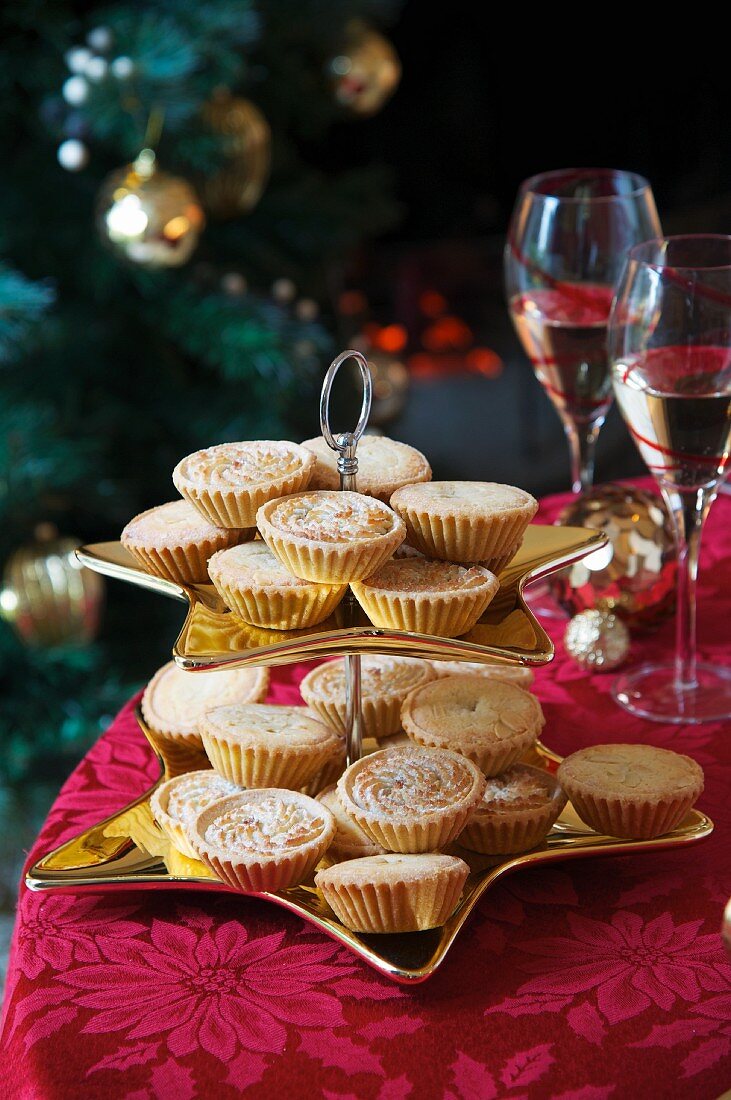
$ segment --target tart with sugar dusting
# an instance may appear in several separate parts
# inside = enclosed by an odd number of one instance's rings
[[[428,662],[419,658],[364,654],[361,658],[361,699],[363,737],[386,738],[401,730],[401,704],[410,690],[433,679],[433,672]],[[307,705],[341,735],[345,737],[347,708],[346,701],[345,658],[337,658],[311,670],[300,683],[300,692]]]
[[[254,538],[255,528],[241,530],[224,528],[213,524],[186,500],[179,500],[157,506],[135,516],[124,528],[121,535],[122,544],[147,572],[183,584],[208,583],[208,561],[214,553]]]
[[[478,675],[497,680],[513,683],[528,689],[533,682],[534,676],[533,672],[529,667],[500,662],[472,662],[428,659],[437,678],[455,675]]]
[[[216,771],[238,785],[249,788],[281,787],[297,790],[305,786],[332,756],[341,750],[341,740],[332,730],[304,707],[260,704],[235,704],[209,709],[200,719],[199,728],[206,753]]]
[[[242,789],[210,769],[191,772],[169,779],[156,788],[150,799],[150,807],[155,819],[178,851],[192,859],[199,858],[189,842],[188,833],[198,813],[215,801],[238,792]]]
[[[314,454],[299,445],[288,441],[259,440],[216,445],[193,453],[180,461],[173,472],[173,481],[180,494],[214,524],[228,528],[252,528],[256,526],[256,511],[266,501],[304,489],[308,484],[315,462]]]
[[[336,825],[336,831],[327,853],[327,858],[335,862],[381,854],[385,851],[379,844],[375,843],[345,811],[339,799],[335,785],[331,785],[317,795],[317,800],[327,807],[332,814]]]
[[[158,750],[164,759],[169,776],[207,767],[208,763],[199,731],[199,719],[205,711],[219,704],[258,702],[265,698],[269,687],[269,670],[265,667],[207,672],[189,672],[181,669],[171,660],[157,671],[146,687],[141,700],[142,715]]]
[[[409,445],[385,437],[366,434],[359,440],[357,448],[358,467],[357,484],[358,491],[388,503],[393,492],[404,485],[429,481],[432,475],[430,464],[422,453]],[[340,478],[337,467],[337,456],[321,435],[304,441],[301,445],[314,453],[316,463],[310,483],[312,489],[339,490]]]
[[[519,759],[536,741],[545,721],[540,704],[532,694],[513,684],[470,675],[439,678],[413,690],[402,705],[401,718],[405,731],[417,744],[459,752],[475,762],[487,777],[497,775]]]
[[[515,487],[488,482],[436,481],[424,484],[406,486],[396,491],[391,498],[391,506],[402,518],[406,525],[408,543],[424,553],[426,557],[455,562],[477,562],[493,572],[499,572],[517,551],[527,527],[538,507],[537,501],[529,494]]]
[[[445,637],[457,637],[473,627],[498,591],[499,583],[493,573],[479,566],[465,566],[455,563],[411,557],[386,562],[380,569],[363,580],[350,583],[353,593],[374,626]]]
[[[324,805],[298,792],[273,788],[244,791],[212,803],[196,817],[190,831],[191,844],[197,855],[217,876],[234,889],[250,892],[273,892],[287,889],[306,879],[328,848],[335,833],[335,824],[331,813]]]
[[[485,779],[475,764],[462,755],[449,751],[412,746],[381,750],[357,761],[347,768],[337,785],[339,798],[346,812],[370,838],[388,851],[405,852],[435,851],[445,846],[460,833],[480,799],[485,787]]]
[[[334,585],[320,584],[295,577],[263,541],[256,541],[233,547],[214,554],[209,563],[209,573],[213,583],[227,607],[241,620],[255,626],[278,630],[293,630],[313,626],[323,621],[333,612],[347,590],[347,584]]]
[[[545,838],[565,806],[567,797],[556,778],[545,770],[522,764],[515,764],[499,775],[489,778],[482,798],[458,839],[460,846],[485,854],[507,854],[525,851],[535,847]]]
[[[315,884],[342,924],[354,931],[362,933],[394,933],[420,931],[441,926],[447,921],[457,906],[469,872],[469,866],[459,858],[439,853],[420,854],[384,854],[348,861],[317,872]]]
[[[359,579],[372,573],[391,557],[404,538],[405,530],[403,522],[388,506],[375,498],[352,492],[323,491],[296,494],[267,503],[258,510],[256,522],[263,539],[291,573],[306,580],[329,584],[340,584]]]
[[[692,758],[664,749],[642,744],[616,744],[587,747],[566,757],[558,768],[557,777],[582,820],[599,833],[629,839],[648,839],[668,833],[681,823],[703,790],[704,778],[702,769]]]

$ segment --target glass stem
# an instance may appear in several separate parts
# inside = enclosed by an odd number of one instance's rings
[[[698,687],[696,672],[696,587],[702,530],[705,519],[715,495],[713,490],[702,488],[693,493],[683,493],[660,487],[672,517],[677,555],[677,600],[676,623],[675,678],[676,691],[680,692]]]
[[[571,463],[572,490],[574,494],[588,493],[593,487],[595,452],[596,443],[603,420],[588,424],[578,424],[572,421],[566,420],[563,425],[569,442]]]

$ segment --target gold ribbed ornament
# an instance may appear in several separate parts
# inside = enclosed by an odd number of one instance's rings
[[[15,550],[6,563],[3,574],[3,587],[0,593],[0,612],[23,641],[30,645],[47,647],[87,643],[95,637],[98,627],[104,589],[102,577],[81,566],[74,552],[81,542],[73,537],[59,537],[53,524],[42,524],[36,529],[34,541]]]
[[[204,120],[213,132],[222,137],[227,161],[224,167],[200,181],[199,187],[205,206],[214,217],[222,219],[236,217],[253,209],[258,202],[268,181],[271,161],[271,132],[268,122],[259,109],[248,100],[225,93],[219,93],[204,107]]]

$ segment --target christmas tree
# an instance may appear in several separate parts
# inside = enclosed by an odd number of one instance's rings
[[[4,4],[0,17],[0,129],[11,170],[0,177],[3,224],[0,234],[0,560],[6,564],[0,628],[0,779],[20,779],[53,749],[78,754],[132,689],[151,674],[171,640],[178,617],[146,597],[110,592],[105,628],[92,642],[99,592],[74,581],[71,544],[48,533],[48,524],[82,542],[114,539],[134,513],[176,497],[169,474],[180,457],[210,443],[249,438],[299,438],[311,434],[321,373],[336,350],[326,302],[332,266],[364,238],[387,227],[395,219],[387,175],[380,166],[322,171],[317,164],[333,125],[377,111],[398,82],[398,61],[380,29],[394,16],[396,5],[374,0],[138,0],[104,8],[61,0]]]

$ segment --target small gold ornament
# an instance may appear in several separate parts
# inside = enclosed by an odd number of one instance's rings
[[[675,603],[676,553],[670,518],[661,497],[632,487],[611,484],[597,487],[570,504],[559,517],[562,525],[583,527],[603,531],[609,540],[607,545],[551,578],[550,585],[553,596],[570,615],[592,608],[615,612],[631,627],[653,627],[672,613]]]
[[[143,149],[134,162],[114,172],[104,181],[97,200],[97,224],[101,239],[127,260],[142,267],[153,269],[178,267],[186,263],[195,249],[205,224],[205,215],[195,192],[187,181],[159,170],[152,149]]]
[[[592,671],[608,671],[616,668],[623,663],[629,653],[630,637],[628,628],[617,616],[609,612],[594,610],[585,610],[576,615],[567,626],[564,638],[565,649],[576,663],[581,667]]]
[[[398,86],[401,74],[401,65],[393,45],[382,35],[359,20],[352,20],[345,29],[345,38],[341,52],[330,61],[328,68],[337,102],[346,107],[354,114],[366,116],[375,114],[393,94]]]
[[[204,107],[204,119],[212,131],[223,138],[228,163],[212,175],[201,180],[199,187],[205,206],[215,217],[223,219],[239,216],[253,209],[259,201],[269,177],[271,158],[271,131],[266,119],[258,108],[248,100],[221,91]]]
[[[0,613],[25,643],[36,646],[54,646],[87,643],[95,637],[98,627],[104,588],[101,576],[81,566],[73,551],[81,544],[72,537],[59,537],[53,524],[42,524],[36,528],[34,541],[17,549],[7,561],[3,574],[3,587],[0,593]]]

